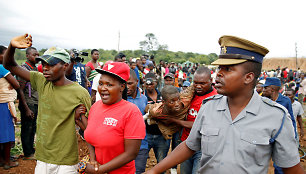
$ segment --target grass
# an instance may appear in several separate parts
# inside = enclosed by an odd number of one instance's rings
[[[26,59],[22,60],[17,60],[15,61],[19,64],[17,65],[21,65],[25,63]]]

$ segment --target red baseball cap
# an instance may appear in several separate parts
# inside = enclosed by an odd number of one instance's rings
[[[98,72],[102,74],[105,73],[111,74],[116,76],[125,81],[129,81],[128,80],[130,76],[130,70],[129,66],[125,63],[121,62],[106,62],[102,69],[98,68],[94,69]]]

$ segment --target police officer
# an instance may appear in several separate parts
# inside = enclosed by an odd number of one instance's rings
[[[281,87],[281,82],[279,78],[273,77],[267,77],[265,83],[263,86],[264,87],[262,96],[269,98],[274,101],[275,101],[285,107],[290,115],[290,119],[291,117],[293,128],[294,126],[295,137],[297,140],[296,124],[295,117],[294,119],[293,113],[291,101],[288,97],[282,95],[279,91]],[[275,169],[275,174],[283,174],[282,169],[274,164],[273,165]],[[298,140],[297,141],[298,143]]]
[[[174,165],[182,162],[192,156],[196,151],[201,150],[202,154],[199,173],[211,174],[226,173],[253,173],[257,174],[262,173],[267,173],[271,157],[275,164],[281,167],[285,173],[304,173],[302,168],[299,164],[300,160],[294,136],[294,130],[288,112],[284,107],[269,99],[261,97],[254,89],[258,77],[261,71],[263,57],[269,52],[266,48],[244,39],[232,36],[223,36],[219,39],[219,43],[222,49],[218,59],[211,64],[219,65],[219,70],[217,74],[215,88],[219,94],[209,99],[205,100],[194,123],[189,137],[161,162],[154,167],[149,173],[159,173],[169,168]]]

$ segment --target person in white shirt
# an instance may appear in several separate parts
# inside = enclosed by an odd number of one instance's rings
[[[292,103],[292,107],[293,113],[295,120],[298,124],[300,128],[300,139],[302,140],[304,135],[303,124],[302,115],[304,112],[303,108],[301,104],[302,103],[300,103],[294,99],[295,97],[295,93],[293,89],[289,88],[285,91],[285,96],[289,97]],[[299,132],[297,130],[295,131]],[[297,127],[295,128],[297,129]]]
[[[301,73],[300,76],[300,86],[298,92],[298,100],[302,105],[303,103],[303,101],[306,94],[306,79],[304,78],[305,74],[303,73]]]

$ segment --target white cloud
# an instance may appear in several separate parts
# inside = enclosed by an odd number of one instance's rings
[[[99,1],[91,0],[84,1],[60,0],[47,1],[43,0],[30,0],[24,1],[12,0],[8,1],[0,0],[0,9],[1,31],[8,31],[12,33],[21,34],[27,32],[32,34],[34,43],[39,47],[56,45],[68,48],[92,48],[117,49],[118,43],[118,31],[121,35],[120,50],[133,49],[139,49],[139,41],[144,40],[144,35],[150,32],[155,34],[161,44],[167,44],[170,50],[203,53],[219,52],[218,38],[222,35],[227,34],[234,35],[251,40],[266,47],[270,50],[268,57],[276,57],[295,56],[295,42],[298,42],[298,56],[306,56],[306,34],[303,27],[305,3],[301,0],[284,1],[280,0],[272,0],[268,1],[262,0],[253,1],[237,0],[232,1],[222,0],[211,1],[191,0],[186,1],[178,0],[128,0]],[[8,34],[1,32],[0,38]],[[10,41],[1,41],[2,44]]]

